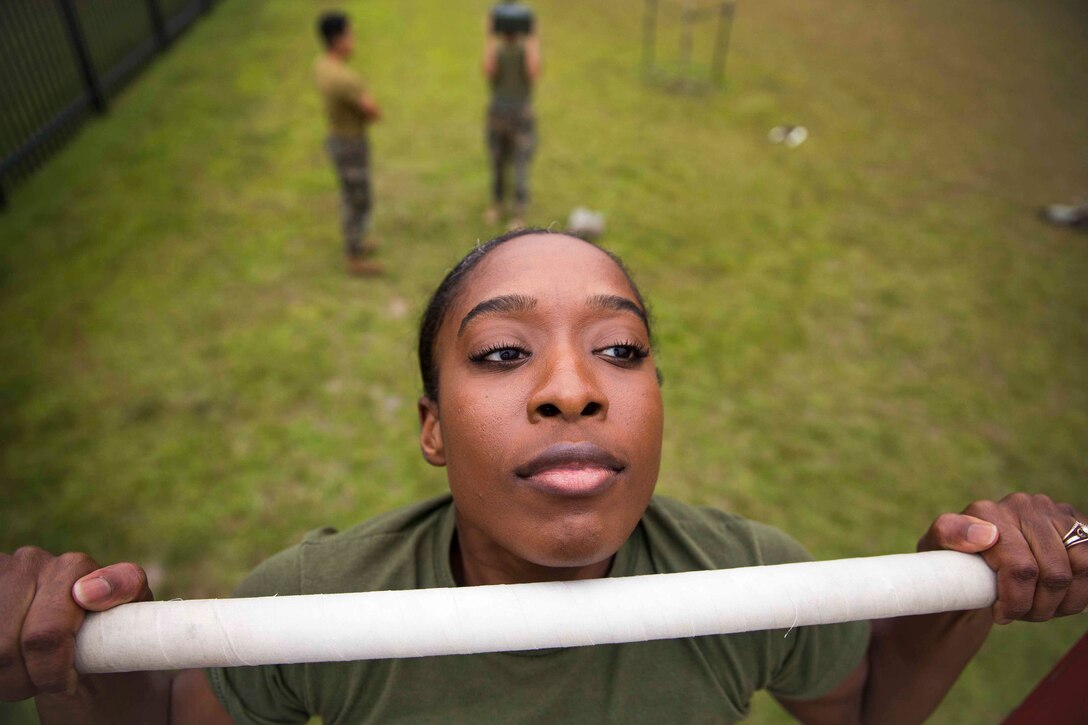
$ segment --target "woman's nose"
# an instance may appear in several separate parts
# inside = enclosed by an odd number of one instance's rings
[[[568,351],[543,366],[544,372],[528,402],[528,416],[535,422],[543,419],[560,417],[569,421],[594,417],[603,417],[607,414],[608,402],[593,370],[593,361],[589,355],[581,356]]]

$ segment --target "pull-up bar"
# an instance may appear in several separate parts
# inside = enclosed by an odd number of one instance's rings
[[[396,658],[569,647],[733,633],[987,607],[996,600],[996,576],[979,556],[945,551],[583,581],[319,595],[133,603],[87,617],[76,642],[76,668],[84,673]]]

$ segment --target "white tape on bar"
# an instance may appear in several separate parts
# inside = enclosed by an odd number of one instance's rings
[[[84,673],[393,658],[580,646],[730,633],[988,607],[996,598],[996,577],[979,556],[942,551],[912,554],[585,581],[321,595],[135,603],[88,616],[77,638],[76,665]]]

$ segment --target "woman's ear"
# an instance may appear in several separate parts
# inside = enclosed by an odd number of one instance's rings
[[[426,461],[434,466],[443,467],[446,463],[437,403],[425,396],[420,398],[417,405],[421,424],[420,439],[420,447]]]

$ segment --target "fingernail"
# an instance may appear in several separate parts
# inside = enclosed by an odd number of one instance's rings
[[[82,580],[76,583],[74,587],[73,592],[77,600],[85,604],[94,604],[106,601],[111,595],[113,590],[111,584],[105,579],[101,577],[97,577],[92,579]]]
[[[974,545],[987,546],[993,543],[997,535],[997,528],[992,524],[973,524],[968,527],[966,534],[967,541]]]

